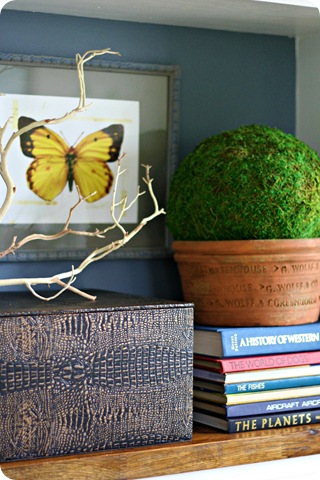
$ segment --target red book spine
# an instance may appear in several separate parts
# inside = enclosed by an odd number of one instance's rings
[[[194,367],[216,371],[220,373],[224,373],[254,370],[259,370],[273,368],[282,368],[295,366],[320,364],[320,351],[312,351],[308,352],[301,352],[284,354],[270,355],[227,358],[223,359],[198,355],[194,355]]]

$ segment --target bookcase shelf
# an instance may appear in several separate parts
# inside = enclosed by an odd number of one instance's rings
[[[192,441],[150,447],[115,450],[112,451],[61,457],[2,463],[1,468],[5,475],[16,480],[52,479],[69,480],[101,480],[140,479],[152,476],[166,475],[253,463],[319,454],[320,450],[320,425],[311,425],[272,430],[231,434],[221,433],[214,429],[194,424],[194,432]]]

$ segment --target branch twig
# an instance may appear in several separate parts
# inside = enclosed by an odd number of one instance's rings
[[[115,222],[113,226],[119,229],[122,234],[122,238],[92,251],[80,264],[77,268],[72,267],[72,270],[54,275],[50,277],[32,278],[20,278],[0,280],[0,287],[7,286],[18,286],[25,285],[33,294],[37,294],[32,287],[36,285],[49,285],[56,284],[63,287],[58,293],[48,298],[36,295],[43,300],[52,300],[68,289],[88,298],[88,294],[72,287],[72,284],[81,272],[92,263],[100,260],[104,258],[112,252],[117,250],[124,246],[136,235],[137,235],[144,226],[156,217],[165,213],[163,208],[159,208],[157,200],[152,187],[153,180],[150,176],[150,165],[145,165],[146,174],[143,180],[146,184],[153,203],[153,213],[141,220],[131,232],[127,232],[120,223],[119,219],[121,219],[124,213],[128,208],[126,201],[117,203],[115,199],[117,193],[116,188],[119,182],[115,181],[115,185],[113,195],[114,200],[111,205],[112,215]],[[121,170],[121,163],[119,160],[116,177],[116,181],[125,170]],[[114,212],[117,205],[121,205],[121,211],[117,214]],[[61,282],[66,279],[70,279],[67,283]],[[143,192],[134,197],[137,199]],[[130,205],[134,204],[131,201]]]
[[[146,185],[153,204],[153,213],[141,220],[131,231],[127,232],[122,223],[123,216],[139,199],[146,191],[141,192],[139,187],[135,196],[129,203],[127,196],[117,201],[119,178],[124,174],[125,170],[121,168],[121,157],[118,164],[112,195],[111,214],[114,224],[106,226],[103,230],[87,231],[78,231],[69,227],[71,223],[74,212],[86,198],[82,198],[78,190],[78,201],[70,209],[68,216],[62,229],[54,234],[49,235],[34,233],[18,241],[17,236],[13,238],[11,244],[0,253],[0,259],[9,254],[13,254],[18,249],[35,240],[51,241],[59,239],[67,235],[78,235],[105,238],[106,233],[113,229],[118,229],[120,233],[119,239],[94,250],[83,260],[77,268],[72,267],[70,271],[59,273],[49,277],[33,278],[17,278],[0,280],[0,287],[11,286],[25,286],[33,295],[42,300],[50,301],[60,295],[67,289],[93,301],[94,297],[74,287],[73,284],[77,276],[89,265],[104,258],[109,254],[126,245],[148,223],[159,215],[165,214],[164,209],[160,209],[153,189],[153,180],[150,176],[150,165],[145,165],[145,176],[143,180]],[[76,62],[80,88],[80,97],[78,105],[75,109],[58,118],[36,121],[12,133],[5,146],[2,145],[3,137],[11,119],[0,129],[0,175],[6,184],[6,194],[4,202],[0,209],[0,223],[11,206],[15,192],[15,186],[8,169],[7,158],[8,153],[13,143],[19,136],[32,129],[41,127],[45,125],[59,123],[67,120],[79,112],[87,108],[86,100],[84,74],[84,64],[96,56],[106,54],[119,55],[118,51],[114,52],[109,49],[103,50],[89,50],[83,56],[77,55]],[[34,286],[45,285],[49,286],[54,284],[62,288],[50,297],[45,297],[36,292]]]

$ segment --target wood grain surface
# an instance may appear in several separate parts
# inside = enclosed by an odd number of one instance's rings
[[[27,460],[11,462],[1,464],[1,469],[6,476],[13,480],[129,480],[156,476],[165,475],[259,462],[311,455],[320,453],[320,425],[314,425],[236,434],[221,433],[213,429],[195,425],[193,439],[187,442],[103,452],[34,460]]]

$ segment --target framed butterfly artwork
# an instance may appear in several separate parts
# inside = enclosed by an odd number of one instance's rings
[[[16,235],[18,239],[35,232],[47,234],[55,233],[63,226],[71,207],[77,202],[79,192],[85,199],[73,213],[71,226],[79,230],[91,231],[113,224],[110,209],[118,156],[123,156],[122,165],[126,171],[119,179],[118,191],[121,196],[127,196],[129,200],[135,197],[139,184],[143,190],[144,165],[151,165],[151,174],[154,179],[153,187],[160,206],[165,206],[171,177],[176,165],[177,138],[178,134],[179,70],[178,66],[164,66],[104,61],[100,59],[87,63],[85,72],[87,102],[91,106],[65,122],[30,130],[21,136],[10,149],[8,163],[17,189],[13,204],[0,227],[1,245],[8,246]],[[74,59],[8,54],[0,54],[0,92],[6,94],[0,97],[0,124],[4,125],[10,116],[13,130],[26,126],[34,120],[59,117],[77,106],[79,99],[79,84]],[[106,242],[95,237],[81,236],[65,236],[57,242],[32,242],[14,255],[7,256],[5,261],[54,260],[79,259]],[[171,250],[171,241],[163,215],[147,225],[126,247],[110,255],[117,258],[156,258],[169,256]],[[151,200],[144,194],[125,214],[122,223],[129,231],[142,219],[152,212]],[[108,232],[108,242],[118,238],[116,230]],[[0,188],[0,203],[4,195],[4,189]]]

